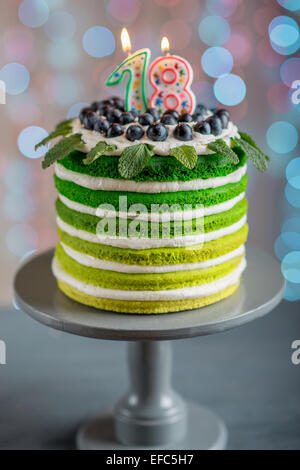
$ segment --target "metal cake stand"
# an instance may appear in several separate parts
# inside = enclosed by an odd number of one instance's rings
[[[128,392],[111,411],[104,412],[90,420],[82,426],[77,435],[77,444],[79,449],[224,449],[227,441],[227,433],[225,425],[213,412],[195,404],[188,404],[171,388],[171,340],[194,337],[220,332],[245,324],[270,312],[282,299],[285,285],[278,262],[269,253],[251,245],[247,249],[248,266],[238,291],[229,298],[207,307],[195,310],[169,314],[144,316],[107,312],[84,306],[69,299],[59,291],[50,268],[53,250],[41,254],[30,259],[18,271],[15,278],[15,294],[17,306],[38,321],[53,328],[74,334],[93,338],[129,341],[129,364],[130,386]]]

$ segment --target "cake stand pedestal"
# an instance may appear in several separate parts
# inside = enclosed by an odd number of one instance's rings
[[[120,314],[97,310],[77,303],[64,296],[58,289],[50,267],[53,254],[52,250],[32,258],[21,267],[15,276],[15,296],[17,305],[25,312],[38,321],[56,329],[87,337],[103,339],[129,341],[129,364],[130,386],[128,392],[111,411],[104,412],[83,425],[77,434],[77,444],[79,449],[103,449],[107,450],[128,449],[225,449],[228,431],[222,421],[209,410],[194,404],[188,404],[171,388],[171,340],[200,336],[220,332],[241,325],[264,315],[271,311],[282,299],[285,285],[278,262],[269,253],[250,245],[247,249],[248,266],[238,290],[233,296],[210,306],[200,309],[170,314],[145,316]]]

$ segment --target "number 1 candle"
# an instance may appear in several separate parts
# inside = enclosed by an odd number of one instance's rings
[[[169,41],[165,36],[162,40],[162,51],[167,53],[164,57],[157,58],[151,65],[149,75],[150,82],[155,90],[150,100],[150,106],[157,108],[161,115],[167,110],[174,109],[180,113],[193,113],[196,105],[196,100],[194,95],[190,88],[193,78],[193,71],[189,63],[184,59],[178,56],[169,55]]]
[[[148,108],[146,92],[146,87],[147,73],[149,65],[151,53],[150,49],[146,48],[137,51],[131,55],[131,44],[129,35],[125,27],[123,28],[121,36],[123,50],[128,53],[128,58],[111,74],[106,83],[109,86],[115,85],[121,83],[125,77],[126,72],[129,74],[129,79],[127,83],[125,105],[127,111],[134,110],[141,114]]]

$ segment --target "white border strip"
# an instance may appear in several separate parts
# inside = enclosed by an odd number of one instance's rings
[[[114,191],[134,192],[154,194],[155,193],[172,192],[196,190],[200,190],[219,187],[231,183],[239,182],[248,169],[246,164],[235,171],[225,176],[205,179],[196,179],[183,182],[179,181],[165,182],[148,181],[138,182],[131,180],[125,180],[102,177],[91,176],[66,169],[64,166],[56,162],[55,165],[55,173],[60,179],[72,182],[83,187],[93,190]]]
[[[62,242],[60,244],[67,255],[80,264],[88,267],[116,272],[138,274],[155,274],[171,272],[186,271],[201,269],[205,269],[210,267],[219,265],[228,261],[245,253],[245,246],[243,245],[232,251],[216,258],[211,259],[200,262],[179,264],[175,265],[150,265],[146,266],[142,265],[132,265],[104,260],[95,258],[77,251],[71,248]]]
[[[143,301],[174,300],[180,300],[205,297],[216,293],[232,285],[237,283],[242,273],[246,267],[246,261],[244,257],[240,264],[233,272],[226,276],[213,282],[204,284],[197,286],[175,289],[156,291],[129,291],[114,289],[103,288],[89,284],[87,284],[74,278],[61,269],[55,257],[52,264],[53,273],[56,278],[83,293],[95,297],[120,300]]]
[[[70,235],[90,242],[124,248],[137,250],[164,247],[181,247],[199,244],[214,240],[233,233],[241,229],[247,220],[247,215],[245,215],[237,222],[227,227],[215,231],[193,235],[189,235],[162,239],[154,238],[122,237],[97,235],[83,230],[77,229],[70,225],[64,222],[61,218],[57,216],[57,224],[59,228]]]

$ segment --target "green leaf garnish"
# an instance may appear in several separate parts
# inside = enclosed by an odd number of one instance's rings
[[[270,159],[270,158],[262,152],[260,148],[258,147],[256,143],[251,136],[245,133],[239,131],[239,133],[242,139],[245,141],[260,152],[261,153],[262,153],[267,160],[268,162]]]
[[[96,145],[87,155],[87,156],[83,161],[84,164],[87,165],[91,164],[104,154],[107,152],[109,152],[113,151],[117,149],[117,145],[110,145],[106,144],[106,142],[101,141],[96,144]]]
[[[219,139],[214,142],[209,143],[207,146],[209,149],[222,156],[226,158],[230,161],[235,164],[239,164],[239,159],[237,155],[222,139]]]
[[[68,154],[77,149],[84,143],[81,138],[81,134],[73,134],[72,136],[66,137],[61,140],[53,147],[49,151],[46,155],[42,163],[42,168],[45,169],[52,165],[56,161],[60,160],[66,157]]]
[[[62,136],[66,136],[72,132],[72,126],[71,124],[73,120],[68,120],[60,123],[56,126],[55,130],[44,139],[35,146],[35,150],[36,150],[40,147],[46,145],[47,143],[55,138]]]
[[[197,161],[198,158],[197,153],[194,147],[186,145],[182,145],[184,146],[172,148],[170,151],[170,155],[174,157],[186,167],[189,169],[192,169],[196,167]]]
[[[118,166],[120,175],[127,179],[135,176],[139,174],[146,166],[151,157],[154,155],[153,149],[154,147],[148,144],[139,144],[125,148],[121,155]]]
[[[248,143],[249,142],[243,139],[244,138],[235,141],[235,145],[239,146],[246,154],[251,160],[256,168],[260,171],[263,172],[268,168],[268,161],[265,155],[258,148],[254,147]]]

